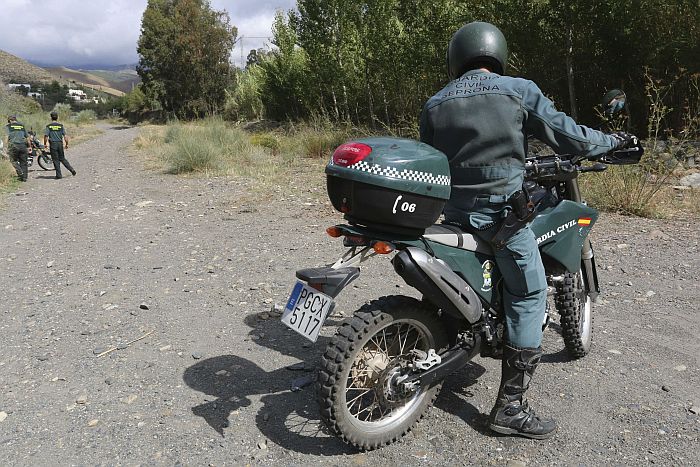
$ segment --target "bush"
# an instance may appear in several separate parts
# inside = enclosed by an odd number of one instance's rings
[[[171,123],[162,133],[161,141],[165,141],[162,156],[168,172],[180,174],[193,172],[242,175],[262,179],[273,176],[290,163],[280,158],[277,148],[282,148],[283,136],[278,137],[271,134],[264,134],[251,136],[239,127],[231,126],[220,119],[212,118],[189,124]],[[137,146],[150,145],[150,140],[137,141]]]
[[[600,209],[647,217],[662,217],[662,205],[667,197],[663,192],[669,189],[669,182],[674,176],[675,170],[679,167],[678,148],[690,137],[694,137],[700,124],[700,118],[694,109],[700,108],[700,77],[695,79],[694,93],[688,93],[686,107],[689,111],[684,120],[685,129],[680,139],[664,135],[663,128],[665,120],[672,110],[665,103],[675,83],[663,84],[647,75],[646,93],[650,103],[648,127],[649,138],[643,143],[645,153],[639,165],[625,166],[609,166],[607,170],[598,176],[582,177],[581,184],[588,201]],[[662,142],[662,136],[667,136],[667,142]]]
[[[275,135],[271,133],[263,133],[259,134],[253,134],[250,139],[251,143],[255,145],[267,148],[272,150],[273,154],[278,154],[280,150],[281,144],[280,139]]]
[[[263,117],[263,105],[260,95],[260,91],[262,83],[263,75],[261,68],[257,65],[253,65],[244,71],[237,73],[235,87],[233,91],[227,93],[224,108],[224,115],[226,119],[236,121],[249,121],[258,120]]]
[[[67,121],[70,116],[72,112],[70,104],[58,103],[54,106],[53,111],[57,112],[59,121]]]
[[[10,188],[16,183],[16,172],[14,168],[11,164],[8,159],[0,158],[0,191],[8,190]]]
[[[220,160],[217,156],[219,149],[216,144],[211,141],[201,141],[195,138],[191,128],[181,133],[184,137],[175,140],[166,152],[166,159],[170,165],[169,171],[173,173],[202,172],[211,171],[219,167]],[[193,137],[186,137],[191,133]]]
[[[240,149],[247,137],[242,131],[234,128],[228,128],[224,122],[219,119],[210,119],[194,125],[171,124],[166,131],[165,141],[169,144],[164,155],[169,167],[169,171],[176,173],[199,172],[208,172],[223,169],[225,161],[230,155]]]
[[[81,110],[77,115],[75,120],[77,124],[85,124],[93,122],[98,118],[94,110],[88,109],[86,110]]]
[[[159,127],[148,126],[143,128],[142,129],[134,140],[134,145],[137,149],[145,151],[151,154],[157,152],[162,143],[162,133]]]

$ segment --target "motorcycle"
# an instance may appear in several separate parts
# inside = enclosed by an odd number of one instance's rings
[[[54,170],[53,161],[50,152],[39,140],[33,130],[30,130],[29,132],[32,149],[28,156],[28,168],[33,165],[34,157],[36,154],[38,165],[44,170]]]
[[[282,314],[281,322],[314,343],[340,292],[360,275],[360,264],[376,256],[393,254],[391,261],[395,272],[422,295],[422,300],[400,295],[381,297],[361,307],[348,322],[341,325],[324,351],[316,385],[321,418],[333,434],[361,450],[372,450],[396,441],[408,433],[434,401],[446,376],[466,366],[474,356],[501,358],[504,340],[503,282],[495,260],[493,245],[455,225],[435,224],[450,193],[450,177],[445,155],[431,147],[411,140],[392,138],[366,138],[338,146],[326,168],[328,193],[335,209],[345,214],[346,223],[327,228],[329,236],[342,239],[347,251],[333,265],[296,271],[297,281]],[[548,292],[559,315],[566,350],[573,359],[585,356],[591,348],[592,304],[600,292],[593,249],[588,234],[598,218],[597,211],[583,203],[577,179],[580,174],[605,171],[608,165],[639,163],[643,149],[615,151],[594,160],[568,155],[535,155],[526,160],[526,184],[532,211],[531,228],[535,233],[547,275]],[[617,107],[621,98],[619,92],[615,97]]]

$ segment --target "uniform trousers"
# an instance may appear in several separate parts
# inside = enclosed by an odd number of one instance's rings
[[[50,141],[50,151],[54,167],[55,168],[56,178],[62,178],[61,167],[62,163],[71,173],[74,173],[74,170],[70,164],[66,159],[64,153],[64,147],[62,142],[56,142]]]
[[[18,144],[9,144],[9,156],[12,164],[16,171],[17,175],[21,180],[26,181],[28,177],[28,158],[29,156],[27,146],[23,143]]]
[[[547,287],[545,272],[535,236],[529,225],[519,230],[507,240],[504,249],[494,249],[496,265],[504,281],[503,294],[503,307],[505,312],[506,338],[510,345],[519,348],[539,348],[542,340],[542,326],[546,309]],[[486,200],[477,200],[474,206],[468,211],[445,210],[446,220],[463,224],[471,231],[489,243],[497,231],[499,223],[511,208],[504,203],[493,203]]]

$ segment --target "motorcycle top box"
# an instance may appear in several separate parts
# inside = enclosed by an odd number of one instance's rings
[[[345,214],[345,218],[353,224],[410,235],[420,235],[438,219],[450,194],[450,175],[447,157],[441,152],[428,145],[413,140],[385,137],[378,137],[357,140],[338,146],[326,168],[328,195],[335,209]]]

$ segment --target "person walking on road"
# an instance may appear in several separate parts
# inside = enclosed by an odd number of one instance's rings
[[[28,157],[31,150],[31,145],[29,135],[24,125],[17,121],[16,115],[9,115],[6,127],[8,135],[7,138],[7,144],[10,160],[17,173],[19,180],[23,181],[27,181],[28,173]]]
[[[49,146],[52,159],[55,170],[55,179],[62,179],[61,168],[61,163],[75,176],[76,172],[65,157],[64,152],[64,146],[66,150],[69,145],[69,140],[66,134],[65,128],[62,124],[58,122],[58,112],[52,111],[50,115],[52,121],[46,127],[44,133],[44,146]]]

